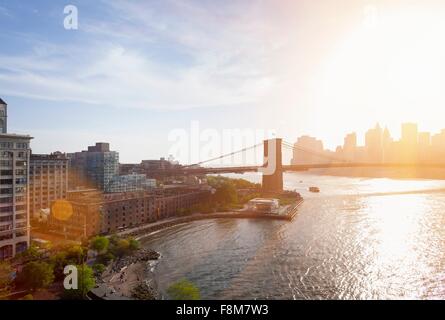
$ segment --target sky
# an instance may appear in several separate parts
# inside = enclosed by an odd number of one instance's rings
[[[97,141],[110,142],[112,149],[120,152],[121,163],[168,156],[172,149],[171,137],[178,129],[192,137],[191,128],[198,122],[203,143],[206,139],[205,129],[221,139],[225,130],[244,130],[272,132],[288,141],[295,141],[298,136],[307,134],[321,138],[329,149],[341,144],[346,133],[356,131],[360,137],[377,122],[388,127],[396,138],[400,135],[400,123],[417,122],[421,130],[436,132],[445,126],[444,108],[445,104],[445,5],[443,1],[347,0],[302,0],[288,1],[258,0],[243,1],[177,0],[144,1],[126,0],[89,1],[62,1],[0,0],[0,97],[9,104],[9,132],[26,133],[33,136],[32,149],[37,153],[80,151]],[[64,29],[64,7],[73,4],[78,10],[78,29]],[[189,157],[179,155],[181,162],[190,162]],[[214,150],[199,157],[218,153]],[[231,149],[220,147],[222,153]]]

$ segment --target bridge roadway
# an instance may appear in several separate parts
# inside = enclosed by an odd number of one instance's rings
[[[281,171],[285,172],[288,171],[306,171],[312,169],[335,168],[356,168],[360,167],[383,168],[441,168],[445,169],[445,163],[377,163],[344,162],[340,163],[332,163],[310,164],[287,165],[283,165]],[[263,166],[235,166],[233,167],[214,167],[182,168],[162,171],[163,174],[174,175],[189,175],[212,174],[234,173],[257,172]]]

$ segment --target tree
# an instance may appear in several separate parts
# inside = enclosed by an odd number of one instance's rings
[[[129,249],[132,251],[139,249],[140,245],[139,241],[132,238],[130,238],[128,239],[129,243]]]
[[[169,295],[172,300],[199,300],[200,298],[200,293],[199,288],[196,287],[193,283],[188,280],[184,278],[172,284],[167,290],[168,295]]]
[[[106,267],[105,265],[100,263],[97,263],[92,266],[94,271],[97,275],[99,275],[103,273],[105,271]]]
[[[66,250],[66,256],[67,262],[69,262],[72,264],[81,264],[85,261],[84,260],[86,254],[86,250],[84,250],[84,248],[78,245],[74,245],[72,246]]]
[[[38,247],[34,245],[31,245],[28,249],[23,252],[20,256],[24,257],[25,259],[32,260],[37,260],[41,258],[42,256],[42,254]]]
[[[0,299],[3,297],[8,295],[10,291],[10,285],[12,281],[12,274],[14,270],[13,269],[10,265],[9,263],[0,261]]]
[[[222,185],[217,188],[215,193],[214,196],[215,201],[222,204],[233,204],[237,203],[238,199],[237,198],[237,193],[236,189],[232,183],[228,182],[224,182]]]
[[[65,276],[63,272],[66,265],[70,263],[67,262],[67,253],[62,251],[63,252],[58,252],[53,255],[50,259],[51,263],[53,266],[54,274],[56,279],[61,279]]]
[[[113,260],[115,259],[115,257],[111,252],[107,252],[107,253],[102,254],[97,257],[96,260],[98,263],[105,264],[105,265],[109,263]]]
[[[32,261],[28,263],[24,266],[22,271],[19,275],[19,282],[23,284],[33,290],[47,287],[53,283],[54,279],[53,266],[45,262]]]
[[[118,256],[122,256],[128,253],[130,245],[129,241],[125,239],[120,239],[117,243],[116,248],[116,252]]]
[[[108,238],[106,237],[101,236],[97,236],[93,238],[90,243],[90,248],[99,252],[105,252],[108,248],[110,242]]]
[[[65,289],[64,294],[65,298],[70,299],[85,299],[87,294],[91,289],[95,287],[96,284],[93,269],[85,264],[77,266],[78,285],[78,289]]]

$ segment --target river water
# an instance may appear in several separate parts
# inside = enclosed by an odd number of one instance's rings
[[[185,277],[198,285],[203,299],[441,299],[445,299],[445,181],[435,180],[399,180],[380,178],[354,178],[323,176],[306,173],[290,173],[285,175],[285,188],[299,191],[305,199],[293,221],[246,220],[242,219],[207,220],[176,226],[153,234],[143,240],[143,246],[159,251],[163,256],[154,270],[159,290],[165,294],[167,288],[172,282]],[[308,186],[318,186],[322,191],[317,194],[307,192]],[[260,177],[247,173],[244,178],[257,182]]]

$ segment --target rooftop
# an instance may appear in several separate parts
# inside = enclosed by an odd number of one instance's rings
[[[7,133],[5,134],[0,134],[0,138],[13,138],[28,139],[32,139],[34,138],[29,135],[19,134]]]
[[[4,100],[0,98],[0,104],[7,105],[7,104]]]
[[[31,160],[69,160],[65,154],[59,153],[54,153],[50,154],[31,154]]]

